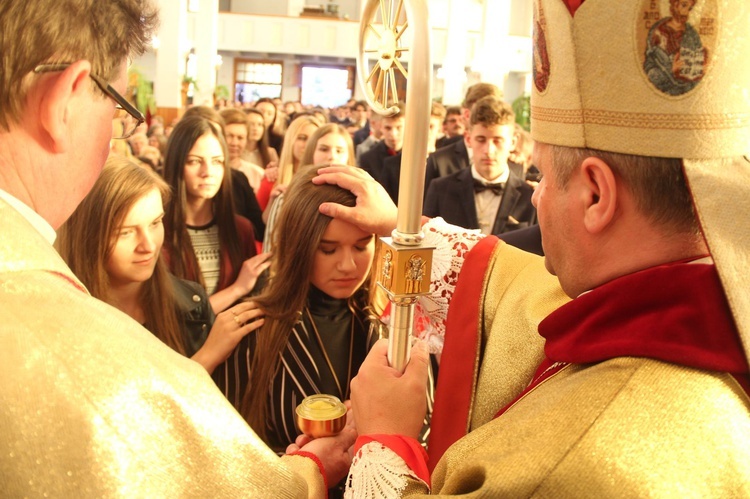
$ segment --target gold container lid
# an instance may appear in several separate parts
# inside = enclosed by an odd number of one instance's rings
[[[309,420],[322,421],[327,421],[336,419],[345,415],[347,411],[346,406],[335,396],[324,394],[316,394],[307,397],[296,407],[296,412],[299,417]]]

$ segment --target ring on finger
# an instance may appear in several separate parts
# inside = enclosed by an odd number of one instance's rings
[[[241,323],[237,315],[234,315],[233,320],[234,318],[235,323],[239,326],[241,325]]]

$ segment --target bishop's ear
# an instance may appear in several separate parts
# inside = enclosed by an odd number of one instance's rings
[[[92,82],[89,77],[91,67],[88,61],[82,60],[71,64],[61,71],[44,74],[45,80],[40,89],[39,102],[39,121],[44,140],[53,152],[60,153],[67,152],[71,146],[71,125],[81,119],[89,112],[89,107],[92,102],[91,88]]]
[[[613,220],[618,202],[616,184],[616,178],[613,171],[607,163],[597,157],[590,157],[585,159],[581,165],[581,194],[585,212],[584,223],[587,230],[591,233],[598,233],[605,229]]]

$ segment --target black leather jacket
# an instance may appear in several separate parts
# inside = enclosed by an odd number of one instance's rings
[[[170,275],[174,291],[176,305],[179,313],[183,319],[185,324],[184,338],[185,338],[186,357],[192,357],[205,342],[215,319],[215,315],[212,309],[206,293],[200,284]]]

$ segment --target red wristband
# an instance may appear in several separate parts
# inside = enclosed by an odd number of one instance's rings
[[[325,489],[328,490],[329,488],[327,478],[324,467],[322,463],[318,457],[314,454],[306,451],[297,451],[289,454],[290,455],[295,455],[312,459],[318,467],[321,474],[323,478],[324,482]]]
[[[420,479],[430,486],[431,483],[429,470],[427,466],[427,453],[418,441],[414,438],[390,434],[369,434],[358,437],[355,443],[354,452],[358,452],[361,447],[368,443],[375,441],[397,454],[416,475]]]

